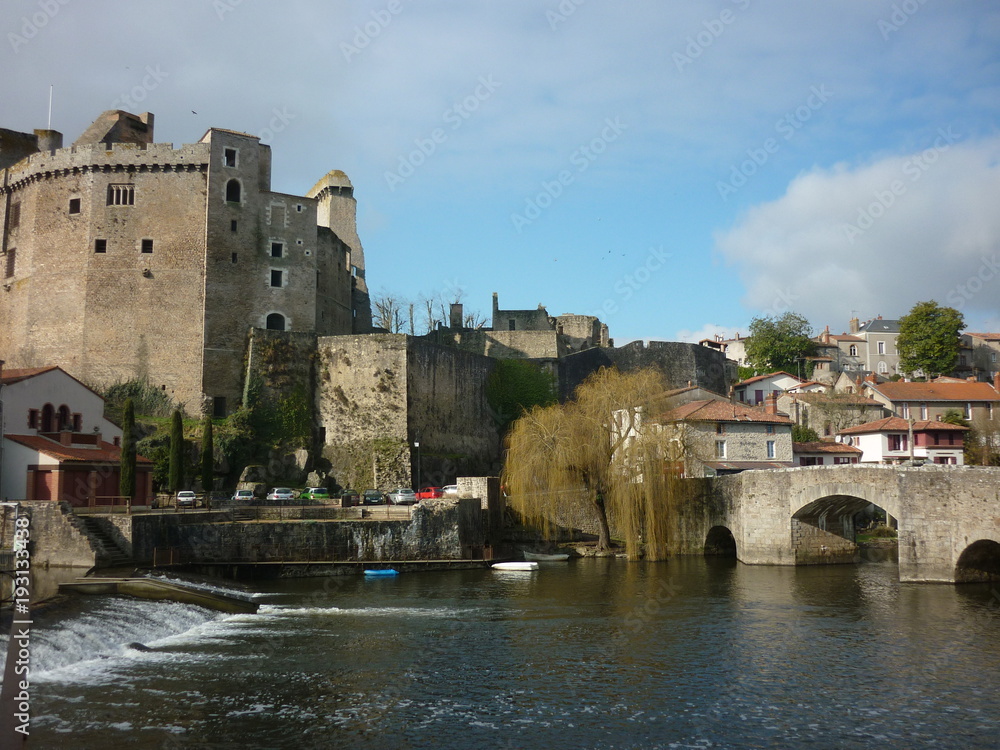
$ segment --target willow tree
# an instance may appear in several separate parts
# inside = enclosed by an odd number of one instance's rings
[[[679,488],[667,466],[679,458],[667,443],[668,435],[651,421],[662,409],[666,387],[660,372],[648,369],[624,374],[615,369],[600,369],[579,386],[572,401],[559,405],[534,407],[515,422],[507,436],[504,481],[512,506],[527,522],[541,525],[547,537],[558,520],[579,513],[589,513],[598,529],[598,549],[610,550],[612,525],[625,542],[629,558],[663,559],[667,552],[668,533]]]

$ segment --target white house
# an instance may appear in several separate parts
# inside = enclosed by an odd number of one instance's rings
[[[805,383],[802,379],[783,371],[757,376],[738,383],[734,387],[735,396],[740,402],[751,405],[760,405],[764,403],[766,397],[772,395],[779,395],[783,392]]]
[[[900,417],[892,416],[841,430],[838,434],[838,441],[862,449],[861,463],[899,463],[914,458],[932,463],[964,465],[964,436],[969,428],[940,421],[916,421],[912,423]]]

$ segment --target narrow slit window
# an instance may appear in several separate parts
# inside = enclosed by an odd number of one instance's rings
[[[10,229],[18,228],[20,221],[20,210],[21,204],[19,202],[11,204],[8,224]]]
[[[10,278],[15,275],[16,259],[16,252],[15,248],[9,248],[6,254],[5,273],[5,278]]]
[[[231,260],[232,264],[237,264],[238,260],[238,254],[234,251],[231,255]]]
[[[94,253],[107,253],[107,239],[95,239],[94,246]]]
[[[232,232],[237,232],[238,228],[238,221],[236,220],[231,220],[231,225],[230,223],[231,231]]]

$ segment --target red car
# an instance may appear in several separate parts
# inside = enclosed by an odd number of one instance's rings
[[[416,494],[416,499],[418,500],[435,499],[443,497],[443,490],[439,487],[423,487]]]

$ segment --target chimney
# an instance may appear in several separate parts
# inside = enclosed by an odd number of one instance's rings
[[[461,328],[463,327],[463,304],[455,302],[450,305],[450,327],[454,329]]]
[[[851,334],[858,334],[860,327],[860,323],[859,318],[855,317],[850,319],[849,324],[849,330]]]
[[[61,445],[69,447],[72,443],[73,433],[67,429],[63,429],[59,434],[59,441]]]
[[[830,343],[830,332],[828,324],[825,328],[822,339],[823,343],[829,345]]]
[[[778,397],[776,393],[772,392],[765,397],[765,412],[768,414],[777,415],[778,411],[777,403]]]
[[[996,391],[1000,394],[1000,371],[994,375],[993,386]],[[2,366],[2,362],[0,362],[0,366]]]

